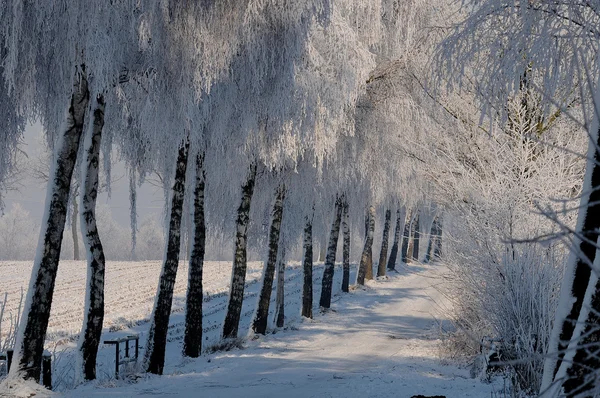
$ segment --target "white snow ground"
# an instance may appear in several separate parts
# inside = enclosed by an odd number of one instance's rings
[[[299,266],[287,271],[286,293],[292,302],[286,309],[288,329],[244,343],[244,348],[204,355],[197,359],[182,359],[178,328],[172,328],[164,376],[143,376],[136,381],[107,379],[84,385],[65,394],[69,397],[131,397],[154,396],[191,397],[197,396],[222,397],[361,397],[410,397],[417,394],[430,395],[443,395],[449,398],[474,397],[491,397],[492,386],[470,378],[468,369],[442,364],[438,354],[438,338],[439,324],[445,318],[441,311],[445,306],[445,300],[435,287],[444,269],[438,265],[420,265],[404,267],[388,279],[369,282],[367,288],[355,290],[345,295],[339,294],[340,270],[337,266],[334,286],[338,286],[338,292],[333,299],[332,309],[322,314],[316,311],[313,321],[298,318],[298,307],[291,298],[299,297],[301,282]],[[318,305],[322,267],[315,267],[315,300]],[[240,330],[247,330],[252,309],[248,308]],[[101,351],[100,361],[110,361],[107,349]],[[209,332],[210,340],[216,339],[221,328],[216,326],[214,336]],[[175,315],[171,325],[179,325],[181,315]],[[253,284],[247,292],[253,296],[258,284]],[[246,303],[253,307],[257,299],[253,298]],[[222,322],[222,310],[214,314]],[[147,325],[140,325],[137,331],[142,332]]]

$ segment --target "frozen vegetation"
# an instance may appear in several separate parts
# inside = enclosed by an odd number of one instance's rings
[[[209,394],[370,396],[591,397],[600,395],[600,256],[598,251],[600,235],[600,0],[439,0],[244,0],[46,1],[0,0],[0,231],[0,323],[0,354],[13,355],[11,370],[2,375],[0,394],[48,394],[36,381],[53,376],[52,390],[73,395]],[[21,206],[4,207],[5,192],[17,193],[27,174],[47,188],[41,220],[33,220]],[[98,199],[100,194],[112,195],[116,169],[124,168],[129,206],[128,229]],[[111,376],[115,353],[102,342],[133,333],[139,335],[139,357],[125,358],[120,377]],[[140,187],[149,182],[161,191],[163,212],[138,219]],[[39,157],[29,152],[22,132],[31,124],[40,126],[44,145]],[[48,350],[53,358],[52,372],[47,371]]]

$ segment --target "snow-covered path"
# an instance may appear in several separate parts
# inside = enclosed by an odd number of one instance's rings
[[[370,282],[367,289],[355,290],[351,294],[335,296],[331,311],[316,315],[314,320],[294,324],[287,330],[249,341],[244,349],[207,355],[195,360],[180,360],[180,364],[171,368],[171,374],[160,377],[150,376],[131,385],[119,380],[114,388],[99,388],[92,385],[83,386],[71,392],[68,396],[121,397],[155,396],[266,397],[409,397],[418,394],[452,397],[490,397],[491,387],[468,377],[468,370],[439,364],[437,331],[444,316],[441,309],[445,301],[435,288],[443,269],[436,265],[410,267],[386,280]]]

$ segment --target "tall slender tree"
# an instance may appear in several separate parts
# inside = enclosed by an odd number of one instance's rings
[[[269,237],[268,254],[263,273],[263,282],[259,298],[257,311],[252,325],[253,332],[265,335],[268,321],[270,299],[272,290],[278,253],[282,254],[284,252],[279,250],[281,223],[282,223],[285,188],[281,185],[277,190],[272,212],[272,217]]]
[[[162,374],[164,367],[168,329],[173,297],[173,293],[179,261],[181,230],[181,223],[185,190],[185,182],[190,141],[186,140],[179,148],[170,210],[170,218],[165,259],[157,291],[157,296],[151,318],[151,322],[147,340],[144,358],[144,366],[149,373]]]
[[[370,206],[368,210],[368,217],[369,223],[360,262],[358,272],[357,280],[357,284],[364,285],[367,274],[369,266],[372,270],[372,266],[368,259],[373,256],[372,255],[373,236],[375,224],[375,210],[373,206]]]
[[[203,296],[203,267],[205,254],[206,244],[205,205],[205,181],[204,156],[201,152],[196,155],[195,168],[195,178],[193,228],[193,242],[189,259],[188,282],[188,288],[186,298],[185,329],[183,351],[185,356],[196,357],[200,355],[202,347],[202,318],[203,314],[202,310]]]
[[[335,203],[335,212],[330,233],[326,259],[322,281],[322,287],[319,305],[323,308],[330,308],[331,303],[332,289],[334,270],[339,234],[340,226],[342,215],[342,199],[338,197]]]
[[[242,196],[241,203],[237,211],[235,249],[229,300],[223,328],[223,338],[237,338],[244,293],[247,264],[247,233],[250,209],[256,179],[257,165],[254,163],[250,165],[247,179],[242,188]]]
[[[18,365],[11,368],[11,374],[21,373],[24,377],[39,380],[44,343],[48,324],[66,217],[66,209],[72,177],[89,100],[89,93],[85,66],[81,65],[77,70],[74,81],[70,105],[68,110],[66,127],[55,150],[56,156],[49,186],[47,202],[39,245],[42,249],[38,253],[34,262],[29,290],[24,307],[25,311],[19,329],[14,360]]]
[[[388,248],[389,233],[391,217],[391,210],[385,210],[385,216],[383,232],[382,243],[381,250],[379,258],[377,275],[378,277],[385,276],[386,272],[386,264]]]
[[[82,234],[87,254],[88,271],[86,294],[86,302],[88,307],[84,309],[83,331],[79,338],[79,349],[83,364],[83,372],[85,380],[92,380],[96,378],[96,359],[101,336],[104,316],[104,293],[105,255],[96,224],[96,216],[95,212],[99,181],[99,162],[100,148],[104,123],[105,104],[102,94],[96,96],[93,106],[93,123],[86,136],[84,144],[86,159],[82,164],[81,221]]]

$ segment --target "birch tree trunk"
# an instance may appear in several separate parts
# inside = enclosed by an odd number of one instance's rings
[[[313,303],[313,251],[312,228],[312,224],[313,214],[309,218],[307,215],[304,231],[304,238],[303,247],[304,251],[303,262],[303,272],[304,276],[303,285],[302,308],[302,316],[312,319],[313,315],[312,311]]]
[[[433,250],[434,252],[434,247],[436,247],[438,238],[438,227],[437,218],[433,220],[430,231],[428,243],[424,260],[425,263],[429,263],[431,260]]]
[[[89,92],[84,65],[76,74],[70,105],[68,111],[66,128],[55,148],[55,163],[48,184],[45,211],[40,235],[39,248],[33,266],[28,293],[19,327],[19,333],[12,362],[19,364],[11,367],[11,374],[28,379],[40,380],[41,363],[59,260],[63,234],[65,225],[71,180],[76,160],[86,112],[89,100]]]
[[[350,263],[350,233],[349,222],[348,203],[344,200],[342,211],[342,222],[343,244],[343,267],[342,290],[344,292],[349,292],[349,285]]]
[[[280,246],[280,250],[279,257],[277,265],[277,279],[276,296],[275,323],[278,328],[282,328],[284,325],[285,316],[284,305],[284,289],[285,277],[286,255],[286,251],[284,239],[282,236],[282,241]]]
[[[367,254],[365,272],[365,280],[372,280],[373,278],[372,244],[371,242],[371,247]],[[374,213],[372,214],[368,211],[365,217],[365,242],[370,229],[371,217],[374,223],[374,217],[375,217]]]
[[[191,253],[189,259],[188,282],[188,288],[186,298],[185,331],[183,349],[183,355],[194,358],[200,355],[202,347],[202,323],[203,283],[203,265],[205,254],[206,233],[205,218],[205,184],[204,155],[199,153],[196,157],[195,184],[194,195],[193,238]]]
[[[385,213],[385,219],[383,231],[381,252],[380,252],[377,275],[378,277],[385,276],[386,272],[386,264],[388,248],[389,233],[391,217],[391,212],[388,208]]]
[[[368,227],[363,250],[360,261],[357,279],[357,284],[364,285],[365,279],[367,279],[367,272],[370,265],[369,260],[372,256],[373,235],[374,231],[375,223],[375,210],[373,206],[370,206],[368,210],[369,220]]]
[[[412,260],[418,262],[419,260],[419,255],[420,231],[420,219],[419,215],[417,215],[414,224],[413,233],[414,231],[413,239],[413,243]]]
[[[394,239],[387,265],[388,270],[395,270],[395,268],[399,247],[401,234],[404,228],[406,212],[404,205],[397,210],[396,217],[396,221],[394,233]]]
[[[439,259],[442,255],[442,239],[443,235],[442,224],[442,220],[441,218],[436,221],[436,240],[435,245],[433,251],[433,256]]]
[[[228,307],[223,328],[223,338],[237,338],[243,300],[247,263],[247,231],[251,201],[254,189],[257,168],[256,164],[251,164],[248,177],[245,183],[242,187],[242,200],[237,212],[235,252],[232,273],[232,279]]]
[[[79,207],[77,201],[79,195],[73,195],[73,209],[71,219],[71,230],[73,242],[73,260],[78,261],[80,260],[80,256],[79,243],[77,231],[77,219],[79,216]]]
[[[600,366],[598,355],[598,346],[600,339],[600,285],[596,273],[591,272],[590,263],[597,267],[600,262],[600,255],[597,250],[600,227],[600,155],[598,148],[600,144],[599,116],[596,110],[589,134],[586,169],[573,245],[577,249],[572,249],[565,270],[559,301],[544,368],[541,390],[551,389],[549,394],[563,386],[566,396],[591,396],[589,390],[595,388],[597,383],[597,371]],[[600,100],[600,88],[596,88],[595,103]],[[566,375],[567,380],[563,382]]]
[[[179,148],[173,188],[167,246],[167,250],[161,274],[146,346],[145,359],[144,357],[147,373],[162,374],[164,366],[169,320],[171,312],[174,285],[175,283],[179,260],[181,232],[181,224],[185,187],[185,181],[189,147],[189,139]]]
[[[411,211],[406,221],[402,237],[401,254],[401,260],[405,265],[408,261],[408,248],[410,240],[411,232],[411,227],[413,220],[413,212]]]
[[[85,139],[84,144],[86,158],[82,169],[81,228],[87,255],[88,268],[87,272],[86,309],[83,322],[83,331],[79,338],[79,351],[83,361],[82,368],[85,380],[92,380],[96,378],[96,359],[101,336],[104,314],[104,297],[105,259],[103,248],[97,228],[95,211],[98,192],[99,176],[99,161],[100,147],[104,122],[104,115],[105,105],[103,96],[98,95],[94,107],[92,129]]]
[[[330,308],[331,302],[333,277],[334,275],[334,270],[339,233],[342,213],[341,199],[337,199],[335,207],[335,214],[330,234],[328,247],[322,282],[322,287],[320,299],[320,307],[325,308]]]
[[[259,298],[257,311],[252,326],[254,333],[265,334],[267,329],[268,321],[269,308],[274,278],[279,246],[280,234],[283,212],[283,205],[285,193],[285,188],[281,185],[277,190],[272,212],[272,219],[270,228],[267,259],[264,270],[263,278],[263,282]]]

